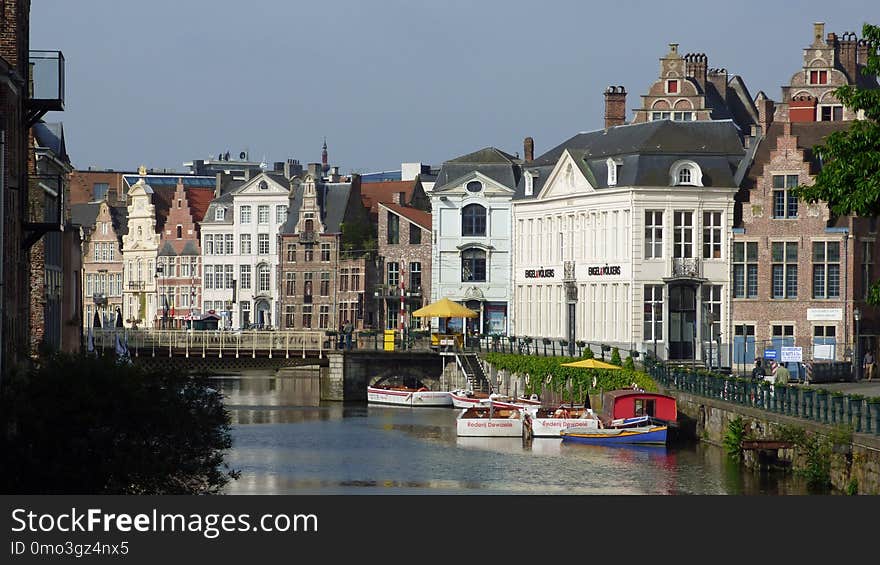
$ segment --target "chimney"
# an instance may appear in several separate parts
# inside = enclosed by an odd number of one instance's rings
[[[402,206],[406,206],[406,192],[396,192],[392,194],[392,202]]]
[[[757,101],[757,106],[759,119],[759,123],[762,133],[765,135],[769,127],[773,122],[775,107],[773,100],[762,96]]]
[[[338,166],[334,166],[330,168],[329,175],[329,181],[334,183],[339,182],[340,178],[340,176],[338,170]]]
[[[298,160],[292,159],[287,159],[285,163],[284,169],[285,173],[285,177],[289,179],[295,176],[301,175],[303,171],[302,167]]]
[[[849,32],[845,32],[838,43],[839,47],[839,54],[838,58],[839,66],[844,70],[851,84],[858,81],[857,56],[857,37],[855,33]]]
[[[322,165],[319,163],[309,163],[307,167],[308,174],[313,176],[318,179],[321,179],[322,175]]]
[[[523,144],[524,149],[523,153],[525,162],[530,162],[534,160],[534,141],[532,137],[525,137]]]
[[[814,22],[814,39],[812,47],[823,47],[824,29],[824,22]]]
[[[722,100],[727,104],[728,74],[726,68],[717,68],[708,70],[708,79],[714,86]]]
[[[285,162],[274,162],[273,167],[273,171],[276,172],[280,172],[284,171]]]
[[[857,44],[857,69],[860,65],[862,67],[866,66],[869,54],[871,53],[869,40],[865,39],[860,39]]]
[[[705,93],[707,76],[707,56],[703,53],[690,53],[685,55],[686,75],[694,80],[700,87],[703,92]]]
[[[624,86],[609,86],[605,91],[605,128],[621,125],[625,125],[626,113],[626,92]]]

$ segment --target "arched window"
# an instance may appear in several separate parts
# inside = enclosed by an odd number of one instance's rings
[[[691,169],[687,167],[684,167],[679,170],[678,175],[677,184],[691,184]]]
[[[182,226],[180,225],[178,225],[176,229],[177,240],[182,238]]]
[[[262,264],[257,267],[258,269],[259,291],[264,292],[270,291],[270,266],[266,264]]]
[[[685,186],[703,186],[703,177],[702,172],[698,164],[689,160],[682,160],[674,163],[670,169],[670,186],[677,186],[681,185]]]
[[[462,236],[486,236],[486,208],[478,204],[469,204],[462,209]]]
[[[486,282],[486,251],[479,249],[467,249],[461,253],[462,269],[462,282]]]

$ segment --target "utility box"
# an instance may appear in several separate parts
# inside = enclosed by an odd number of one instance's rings
[[[395,342],[396,330],[390,329],[392,330],[384,330],[384,351],[395,351]]]

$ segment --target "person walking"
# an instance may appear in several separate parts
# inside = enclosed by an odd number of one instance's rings
[[[343,325],[343,331],[345,338],[345,346],[347,350],[352,350],[352,342],[353,326],[350,321],[346,319]]]
[[[864,368],[866,380],[870,382],[872,380],[875,368],[875,362],[873,354],[871,350],[868,350],[864,357]]]
[[[761,359],[755,359],[755,366],[751,373],[751,377],[754,382],[758,382],[764,378],[764,371],[761,365]]]

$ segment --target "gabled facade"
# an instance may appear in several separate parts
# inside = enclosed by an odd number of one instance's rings
[[[127,217],[127,208],[111,206],[106,199],[96,203],[76,204],[72,206],[72,222],[81,227],[84,235],[82,260],[83,268],[82,304],[84,309],[81,318],[83,328],[96,327],[95,314],[101,327],[113,326],[116,322],[117,311],[121,313],[123,309],[124,277],[124,266],[122,250],[122,237],[126,233]]]
[[[522,160],[491,147],[445,162],[442,166],[431,194],[433,234],[431,301],[447,298],[461,303],[480,314],[478,318],[467,319],[463,328],[461,319],[439,320],[441,331],[466,331],[470,333],[507,335],[510,303],[511,247],[511,202],[522,175]]]
[[[156,265],[160,236],[156,229],[156,207],[153,202],[154,190],[145,180],[146,170],[142,166],[139,180],[129,189],[127,197],[128,206],[127,221],[128,231],[123,237],[124,277],[125,281],[123,293],[123,315],[125,323],[130,326],[143,328],[159,326]]]
[[[512,334],[523,337],[546,337],[614,346],[626,350],[655,351],[663,359],[708,359],[709,341],[720,336],[718,328],[729,315],[728,287],[730,250],[727,235],[733,220],[735,173],[744,153],[738,131],[731,121],[662,121],[618,126],[577,135],[525,165],[524,182],[514,201],[514,234]],[[714,332],[708,324],[710,311],[714,316]]]
[[[354,174],[348,182],[322,176],[322,165],[311,163],[302,178],[294,177],[291,181],[288,219],[279,236],[281,251],[280,264],[281,328],[337,330],[347,319],[358,330],[373,322],[372,296],[368,298],[366,290],[372,282],[377,258],[369,243],[375,241],[375,228],[371,225],[368,210],[362,203],[360,177]]]

